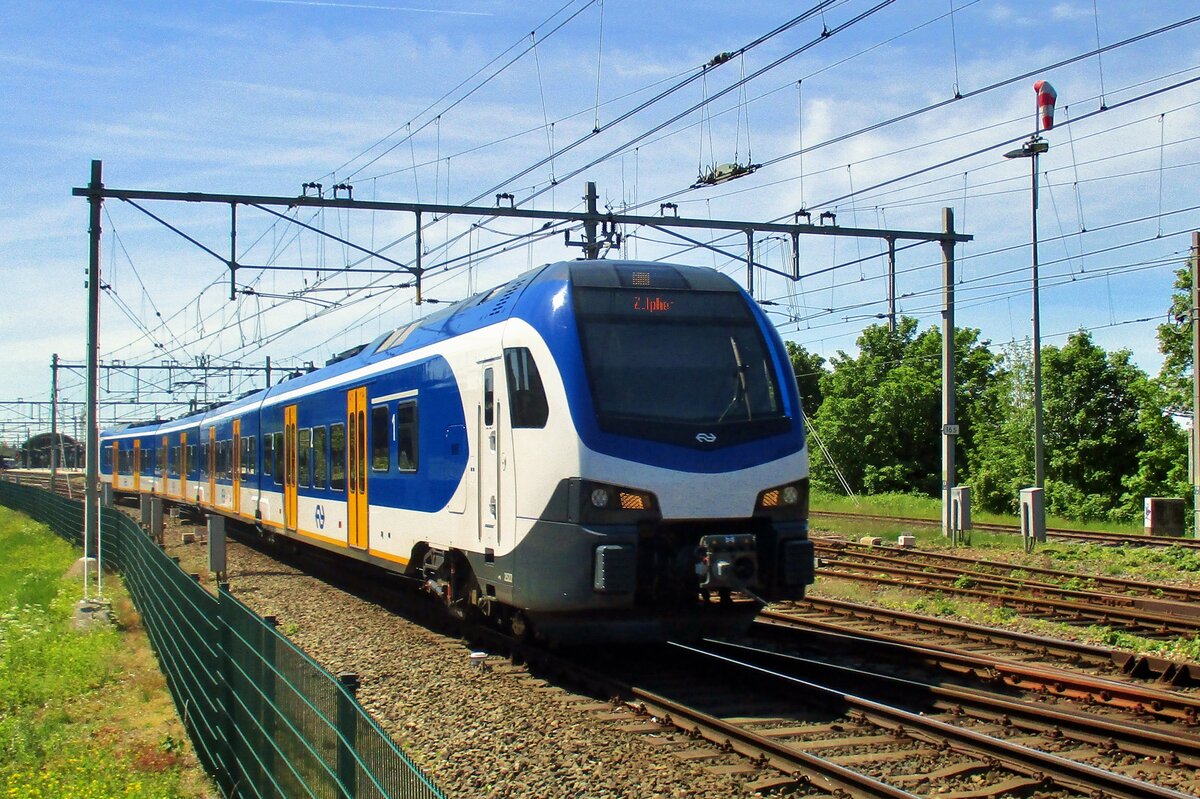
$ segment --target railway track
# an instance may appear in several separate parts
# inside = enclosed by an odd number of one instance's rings
[[[796,654],[836,652],[849,661],[866,663],[875,668],[887,662],[890,674],[918,673],[942,683],[983,684],[998,693],[1020,694],[1036,702],[1044,699],[1067,700],[1095,711],[1134,717],[1140,721],[1180,724],[1190,729],[1200,729],[1200,697],[1137,681],[1093,675],[1073,668],[1016,660],[1001,654],[977,654],[945,647],[931,647],[896,635],[862,634],[825,622],[800,617],[771,613],[762,615],[749,632],[745,640],[777,650]]]
[[[927,589],[1018,609],[1045,619],[1083,625],[1098,624],[1121,628],[1148,637],[1200,635],[1200,608],[1195,603],[1200,593],[1188,592],[1189,601],[1152,598],[1156,585],[1123,581],[1124,594],[1117,594],[1065,588],[1053,583],[1012,576],[1013,566],[1007,575],[996,572],[1005,565],[986,561],[979,566],[969,558],[950,559],[926,552],[910,556],[906,551],[817,539],[817,552],[820,559],[818,574],[880,585]],[[1142,596],[1130,595],[1139,590]]]
[[[1195,768],[1200,765],[1200,736],[1156,730],[1013,700],[985,691],[937,685],[736,644],[707,641],[698,646],[673,645],[621,659],[610,656],[598,667],[595,655],[576,665],[644,714],[644,733],[662,735],[669,727],[718,743],[718,749],[675,752],[680,757],[718,757],[721,750],[739,752],[753,763],[772,766],[790,786],[813,795],[984,797],[1023,795],[1142,797],[1180,797],[1195,789]]]
[[[1182,663],[1147,655],[1134,654],[1105,647],[974,624],[952,619],[928,616],[841,600],[809,597],[800,602],[778,605],[760,614],[759,619],[787,623],[797,620],[812,628],[853,634],[886,642],[916,643],[926,649],[996,656],[1009,661],[1057,664],[1067,668],[1092,670],[1102,676],[1116,676],[1145,681],[1156,681],[1165,686],[1191,687],[1200,685],[1200,663]]]
[[[1130,534],[1123,534],[1047,527],[1047,538],[1063,540],[1073,540],[1108,545],[1179,547],[1200,550],[1200,539],[1196,539]],[[940,519],[878,515],[828,511],[810,511],[810,518],[814,520],[824,518],[868,522],[884,522],[917,527],[941,527]],[[1020,535],[1020,525],[972,522],[972,530]]]
[[[773,652],[706,643],[703,647],[666,647],[670,655],[636,650],[622,666],[611,653],[592,653],[571,670],[589,671],[593,695],[622,697],[626,704],[616,711],[601,702],[629,731],[653,736],[678,758],[711,761],[730,773],[759,772],[758,788],[791,786],[794,793],[813,796],[978,797],[1018,795],[1178,797],[1195,790],[1193,770],[1200,762],[1200,739],[1179,730],[1190,724],[1186,707],[1122,693],[1098,705],[1123,708],[1171,726],[1166,739],[1155,739],[1151,729],[1129,733],[1127,724],[1088,733],[1068,731],[1063,718],[1018,718],[1016,708],[981,704],[992,691],[931,684],[893,676],[891,683],[868,680],[863,671]],[[1026,670],[1019,686],[1005,675],[991,683],[1009,693],[1014,688],[1037,691]],[[942,655],[939,668],[957,668],[963,676],[980,665]],[[852,649],[845,640],[822,648],[838,653]],[[1050,696],[1065,697],[1083,690],[1073,686]],[[525,651],[517,659],[557,658]],[[714,741],[698,747],[696,736]],[[965,694],[929,692],[931,688]],[[1020,705],[1009,696],[997,699]]]

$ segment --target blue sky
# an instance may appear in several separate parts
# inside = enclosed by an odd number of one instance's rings
[[[1088,327],[1105,348],[1127,347],[1151,374],[1160,367],[1153,330],[1166,316],[1173,277],[1200,222],[1196,196],[1200,83],[1166,88],[1200,76],[1200,22],[976,94],[980,89],[1197,14],[1193,2],[900,0],[870,13],[877,2],[841,0],[617,125],[612,120],[690,75],[719,53],[737,50],[810,7],[791,3],[636,3],[618,0],[539,3],[258,0],[20,3],[0,1],[6,48],[0,56],[0,156],[6,166],[0,220],[3,298],[0,400],[48,397],[51,352],[75,363],[84,359],[87,206],[70,189],[86,183],[91,158],[103,159],[106,184],[123,188],[295,195],[305,181],[353,183],[355,198],[464,203],[499,185],[533,208],[578,209],[585,179],[598,183],[603,204],[653,214],[661,200],[676,202],[682,215],[762,220],[784,217],[803,207],[836,212],[839,225],[936,230],[945,205],[955,209],[957,228],[976,237],[959,251],[958,324],[978,328],[995,347],[1029,336],[1029,163],[1001,157],[1032,129],[1035,78],[1049,79],[1059,91],[1058,122],[1041,163],[1042,323],[1045,344],[1061,344],[1069,331]],[[329,278],[328,271],[357,261],[343,246],[250,210],[240,213],[239,248],[243,262],[302,265],[311,273],[239,273],[239,284],[258,293],[230,303],[224,266],[127,204],[106,203],[101,352],[126,363],[316,361],[439,307],[413,305],[409,289],[309,292],[302,301],[278,299],[309,287],[353,289],[378,276]],[[877,241],[803,240],[799,285],[762,273],[757,286],[784,335],[827,357],[845,349],[884,309],[884,264]],[[454,217],[425,231],[428,296],[449,301],[509,279],[530,266],[578,255],[557,236],[529,242],[530,223]],[[412,256],[412,219],[396,215],[328,213],[300,219],[358,243],[407,262]],[[899,307],[928,326],[938,324],[940,267],[936,245],[899,254]],[[656,231],[628,230],[624,255],[714,266],[742,278],[742,239],[721,243],[730,255],[682,250]],[[228,248],[227,209],[155,203],[152,210],[220,253]],[[570,173],[806,44],[812,45],[745,85],[574,177]],[[752,175],[718,187],[689,190],[701,165],[751,159],[767,165]],[[786,270],[783,242],[766,239],[756,245],[760,261]],[[600,124],[603,132],[515,180],[505,182]],[[833,143],[837,138],[950,99],[957,89],[965,98]],[[66,375],[64,395],[82,400],[80,377]],[[212,385],[210,398],[251,385]],[[115,379],[105,387],[126,392],[133,384]],[[494,246],[488,259],[470,253]]]

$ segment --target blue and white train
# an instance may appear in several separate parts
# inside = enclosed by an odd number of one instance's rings
[[[487,616],[523,635],[532,630],[553,640],[650,639],[712,632],[745,623],[763,601],[800,598],[813,579],[813,549],[808,537],[808,460],[800,402],[785,346],[756,303],[728,277],[708,269],[639,262],[577,261],[549,265],[388,333],[331,364],[222,406],[179,419],[103,433],[102,476],[119,492],[156,494],[254,525],[263,535],[300,540],[417,579],[457,614]]]

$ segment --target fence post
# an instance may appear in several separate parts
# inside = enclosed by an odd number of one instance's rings
[[[341,673],[337,677],[339,683],[346,690],[338,692],[337,717],[337,727],[339,735],[337,751],[337,776],[344,795],[352,799],[357,795],[356,779],[357,775],[357,767],[355,753],[358,713],[354,696],[361,683],[356,673]]]
[[[262,666],[261,675],[262,708],[261,719],[264,741],[262,751],[263,767],[266,774],[274,774],[276,766],[276,754],[275,745],[276,721],[279,713],[276,703],[276,635],[275,631],[279,620],[273,615],[263,616],[260,654]]]
[[[233,712],[233,693],[232,676],[233,672],[232,635],[230,627],[231,605],[228,582],[219,582],[217,610],[218,644],[217,663],[220,685],[217,702],[221,713],[222,723],[218,725],[221,738],[219,747],[225,796],[236,796],[241,773],[236,766],[234,751],[236,728]]]

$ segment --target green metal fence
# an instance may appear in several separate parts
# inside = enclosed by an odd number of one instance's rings
[[[354,679],[334,677],[221,586],[215,597],[182,570],[130,517],[107,507],[100,516],[104,563],[121,572],[157,655],[179,713],[203,765],[227,797],[263,799],[309,797],[316,799],[444,799],[444,795],[380,728],[354,698]],[[34,487],[0,481],[0,504],[25,513],[78,546],[82,546],[83,505]]]

